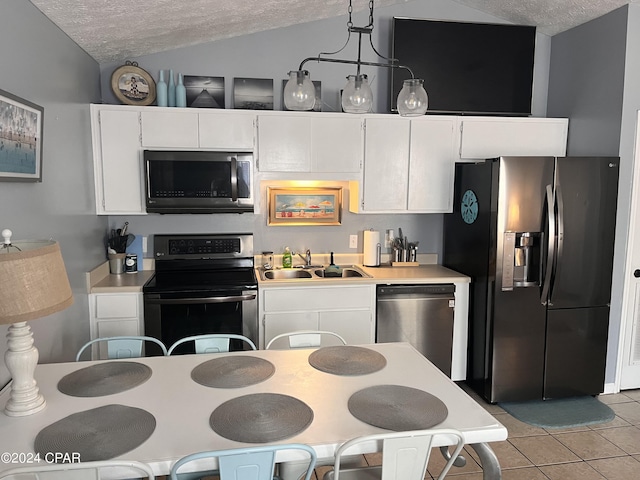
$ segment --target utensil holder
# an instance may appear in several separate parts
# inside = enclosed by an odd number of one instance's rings
[[[126,254],[124,253],[118,253],[114,254],[109,254],[108,256],[110,272],[112,274],[120,274],[124,273],[124,265]]]

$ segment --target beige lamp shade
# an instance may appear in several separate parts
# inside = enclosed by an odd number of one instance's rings
[[[0,248],[0,324],[10,324],[32,320],[63,310],[73,303],[73,297],[60,249],[58,243],[54,241],[27,241],[13,242],[10,247]]]

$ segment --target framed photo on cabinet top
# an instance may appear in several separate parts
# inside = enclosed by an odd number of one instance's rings
[[[268,205],[268,217],[267,224],[271,226],[294,226],[327,225],[341,225],[342,198],[342,187],[315,188],[303,187],[282,188],[278,187],[267,187]]]
[[[235,109],[270,110],[274,110],[274,94],[273,79],[236,78],[234,78],[234,88],[233,92]]]
[[[189,75],[183,75],[183,82],[186,92],[187,107],[202,108],[225,108],[225,98],[224,77],[193,76]]]
[[[42,138],[44,109],[40,106],[4,91],[0,89],[0,181],[33,182],[42,182]]]

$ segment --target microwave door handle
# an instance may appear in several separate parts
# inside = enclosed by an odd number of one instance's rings
[[[209,297],[199,298],[166,299],[146,299],[147,303],[152,304],[162,304],[166,305],[177,304],[183,305],[188,304],[202,304],[225,303],[233,303],[241,301],[247,301],[256,299],[256,294],[244,294],[246,295],[232,296]]]
[[[238,184],[237,161],[237,157],[231,157],[231,191],[232,201],[236,202],[238,199]]]

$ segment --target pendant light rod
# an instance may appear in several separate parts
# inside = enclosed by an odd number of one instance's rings
[[[303,60],[300,65],[298,70],[304,70],[304,65],[310,61],[347,64],[358,65],[358,74],[360,65],[366,66],[381,67],[394,68],[398,68],[406,70],[411,76],[411,78],[415,78],[415,77],[412,71],[408,66],[397,64],[392,64],[376,62],[370,62],[358,60],[352,60],[338,59],[326,58],[318,56],[319,57],[309,57]]]
[[[348,36],[344,45],[338,50],[334,52],[321,52],[315,57],[309,57],[305,59],[300,63],[299,70],[302,71],[305,64],[310,61],[356,65],[357,67],[357,75],[360,75],[360,70],[361,66],[383,67],[390,68],[398,68],[406,70],[410,75],[412,79],[415,78],[412,70],[407,66],[399,64],[397,59],[385,57],[378,52],[373,43],[371,35],[374,27],[373,24],[374,4],[373,0],[369,0],[369,24],[363,27],[354,26],[352,19],[352,1],[350,0],[348,11],[349,15],[347,25]],[[356,60],[335,59],[323,57],[322,55],[334,55],[339,53],[346,48],[349,43],[352,32],[358,34],[358,54]],[[387,61],[387,63],[361,61],[362,35],[368,35],[370,46],[377,56]]]

